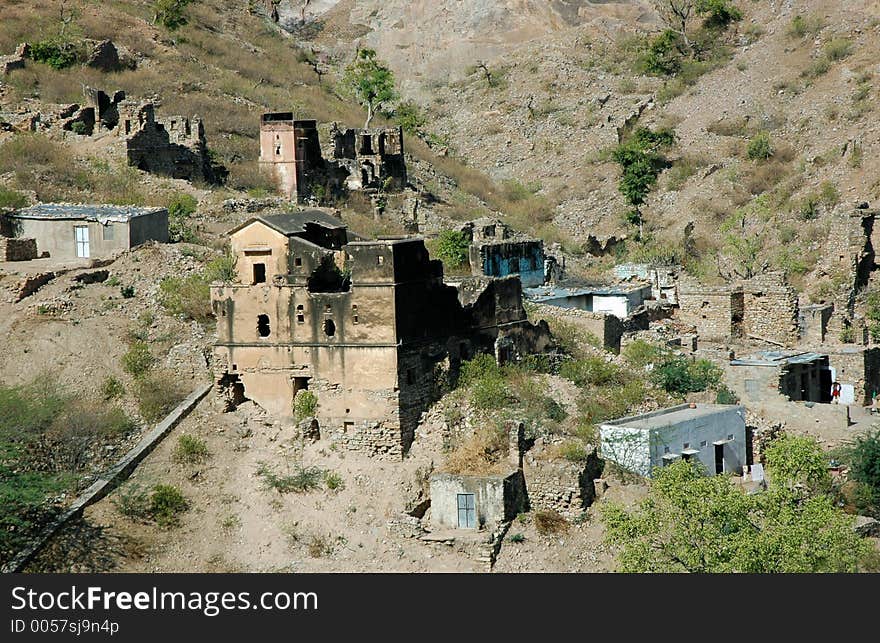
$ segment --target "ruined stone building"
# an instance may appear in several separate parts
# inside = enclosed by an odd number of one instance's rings
[[[261,118],[260,149],[260,169],[273,176],[280,192],[293,201],[301,201],[320,192],[327,194],[345,187],[350,190],[376,191],[402,189],[407,183],[402,128],[340,129],[334,123],[330,131],[332,154],[325,157],[322,152],[316,120],[297,120],[291,112],[264,113]]]
[[[462,230],[470,237],[469,262],[472,274],[478,276],[504,277],[517,274],[525,288],[539,286],[549,281],[555,281],[562,277],[562,271],[553,257],[545,256],[543,241],[539,239],[525,238],[515,235],[510,227],[499,221],[492,219],[479,219],[463,225]]]
[[[823,345],[808,351],[762,351],[753,356],[733,359],[726,368],[727,373],[726,380],[747,403],[758,403],[772,401],[780,396],[787,401],[827,404],[832,402],[832,385],[835,381],[841,385],[840,404],[869,405],[874,392],[880,392],[880,349],[849,345]]]
[[[679,284],[679,307],[678,316],[681,321],[694,326],[700,338],[712,342],[735,342],[747,339],[755,339],[787,347],[796,345],[799,340],[799,305],[796,291],[788,285],[783,273],[768,273],[739,283],[722,286],[708,286],[688,280],[682,280]]]
[[[674,305],[678,305],[678,280],[679,268],[675,266],[627,263],[616,265],[614,270],[616,278],[621,281],[632,280],[645,281],[650,283],[652,287],[652,298],[657,301]]]
[[[212,163],[209,156],[203,123],[198,117],[191,119],[180,116],[173,116],[157,121],[154,104],[123,101],[115,106],[118,113],[118,125],[117,134],[124,143],[127,161],[129,165],[150,173],[181,179],[214,183],[221,181],[225,175],[225,169]]]
[[[320,146],[316,120],[295,120],[291,112],[282,113],[264,113],[261,118],[259,163],[261,170],[272,175],[281,194],[291,200],[296,201],[300,195],[309,194],[309,186],[321,181],[324,165]]]
[[[340,130],[334,125],[331,134],[333,142],[333,158],[336,164],[347,171],[346,185],[353,190],[372,190],[376,189],[393,190],[403,189],[408,181],[404,154],[402,127],[394,127]]]
[[[318,398],[316,414],[322,436],[329,435],[350,449],[398,457],[408,450],[421,414],[437,395],[437,372],[445,367],[454,373],[462,359],[469,359],[477,352],[494,352],[501,360],[532,349],[542,350],[550,341],[546,323],[535,327],[526,320],[518,278],[473,280],[457,288],[444,284],[442,262],[430,259],[422,238],[362,240],[351,234],[342,221],[322,211],[311,210],[255,217],[230,232],[232,251],[237,259],[235,283],[211,286],[212,305],[219,324],[215,358],[221,381],[233,397],[248,397],[278,416],[291,417],[296,393],[306,388]]]

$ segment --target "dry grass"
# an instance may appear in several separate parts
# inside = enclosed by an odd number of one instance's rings
[[[543,510],[535,512],[533,519],[536,530],[543,536],[549,536],[561,534],[568,531],[569,525],[565,518],[555,511],[551,510]]]
[[[504,473],[510,468],[507,464],[506,459],[508,452],[508,442],[506,433],[500,428],[485,427],[471,437],[466,439],[451,452],[442,466],[441,470],[448,473],[471,475],[486,475]]]

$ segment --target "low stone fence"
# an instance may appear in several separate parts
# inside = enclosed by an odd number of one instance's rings
[[[161,422],[143,436],[140,442],[124,457],[102,475],[72,503],[60,517],[45,528],[36,541],[20,553],[2,568],[2,573],[11,573],[20,572],[65,524],[76,517],[80,516],[86,507],[102,499],[128,478],[134,469],[178,423],[190,413],[212,388],[212,384],[203,384],[194,391]]]

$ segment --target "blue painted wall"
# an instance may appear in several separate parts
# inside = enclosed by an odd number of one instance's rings
[[[523,287],[530,287],[542,285],[544,281],[544,254],[542,244],[538,242],[513,242],[487,245],[482,247],[483,273],[488,276],[497,277],[504,277],[512,275],[519,275]]]

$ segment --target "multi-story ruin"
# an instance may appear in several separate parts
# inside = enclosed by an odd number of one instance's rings
[[[291,200],[296,201],[300,195],[306,195],[310,183],[314,184],[319,178],[316,174],[323,172],[324,164],[321,152],[316,120],[295,120],[291,111],[280,113],[264,113],[261,118],[259,163],[261,170],[272,175],[281,194]]]
[[[260,169],[272,176],[281,194],[293,201],[300,201],[320,193],[327,194],[340,189],[371,191],[403,189],[407,182],[402,128],[339,129],[334,122],[330,130],[331,156],[323,156],[316,120],[296,120],[292,112],[264,113],[261,118],[260,147]]]
[[[331,133],[333,144],[333,158],[335,163],[347,172],[346,185],[350,190],[399,190],[406,186],[407,174],[404,153],[402,127],[393,127],[339,130],[334,123]]]
[[[123,101],[116,106],[118,113],[117,135],[124,141],[128,164],[141,170],[180,179],[197,180],[213,183],[223,178],[224,168],[212,165],[208,152],[203,123],[199,117],[191,119],[180,116],[171,116],[160,121],[156,119],[154,105],[150,103],[139,103],[131,101]]]
[[[313,210],[255,217],[230,232],[232,251],[237,260],[235,282],[212,286],[212,303],[218,322],[216,361],[222,383],[231,396],[250,398],[277,416],[291,417],[297,392],[306,388],[317,397],[317,417],[322,435],[329,435],[348,448],[398,457],[408,450],[422,411],[437,397],[438,370],[447,369],[454,374],[460,361],[480,352],[494,352],[499,359],[509,359],[517,353],[543,349],[550,342],[546,323],[534,326],[525,319],[519,278],[471,280],[457,288],[444,284],[442,262],[430,259],[422,238],[362,240],[350,233],[342,221],[322,211]]]

